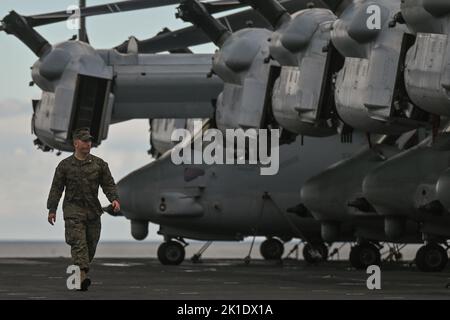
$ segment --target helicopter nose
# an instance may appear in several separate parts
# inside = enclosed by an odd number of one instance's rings
[[[120,202],[121,210],[118,212],[114,211],[112,204],[103,207],[103,211],[114,217],[123,216],[129,217],[125,212],[130,212],[132,209],[132,194],[133,196],[131,185],[126,177],[117,183],[117,189]]]
[[[450,169],[447,169],[441,176],[437,183],[436,188],[437,197],[442,204],[449,210],[450,210],[450,195],[449,197],[450,191]]]
[[[123,179],[119,181],[117,185],[119,197],[121,200],[121,205],[122,207],[126,207],[129,206],[129,202],[130,188],[129,183],[128,183]]]
[[[121,207],[122,213],[126,218],[130,220],[131,226],[131,233],[134,239],[139,240],[144,240],[148,235],[149,230],[148,225],[149,221],[156,222],[153,208],[154,198],[150,195],[154,193],[155,181],[157,181],[157,177],[154,170],[144,170],[149,167],[147,166],[132,173],[119,181],[117,185],[118,189],[118,193],[121,201]]]
[[[121,205],[121,210],[125,213],[130,213],[135,211],[136,209],[133,204],[133,189],[135,190],[134,184],[133,180],[134,180],[132,176],[127,176],[118,182],[117,186],[118,190],[119,197]]]
[[[123,215],[129,219],[134,220],[150,220],[154,213],[152,209],[154,206],[154,196],[157,192],[158,179],[159,175],[159,167],[156,162],[146,166],[133,172],[119,181],[117,184],[119,197],[121,202],[121,210],[123,211]]]

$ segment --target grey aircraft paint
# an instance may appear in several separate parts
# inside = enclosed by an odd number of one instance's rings
[[[338,135],[320,140],[321,147],[317,148],[318,138],[305,138],[303,146],[299,139],[294,144],[280,146],[280,173],[274,176],[260,176],[259,166],[253,165],[185,165],[177,166],[171,163],[170,152],[158,160],[138,170],[121,180],[118,184],[124,215],[132,221],[132,234],[139,239],[146,238],[148,221],[162,225],[161,232],[165,235],[207,240],[240,240],[244,237],[253,235],[276,236],[287,238],[295,237],[300,238],[304,235],[315,240],[320,240],[319,226],[307,213],[305,219],[293,213],[288,213],[287,209],[300,205],[300,188],[307,179],[335,162],[348,157],[365,141],[359,138],[354,144],[341,144]],[[187,183],[186,176],[197,171],[199,176]],[[266,191],[272,200],[263,200],[263,196]]]

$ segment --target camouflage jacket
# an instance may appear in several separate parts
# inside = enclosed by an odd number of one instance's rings
[[[116,185],[110,171],[107,163],[100,158],[90,154],[84,161],[79,160],[73,155],[61,161],[56,168],[48,198],[47,205],[49,212],[56,212],[62,193],[65,188],[65,195],[63,205],[63,210],[66,205],[73,204],[94,210],[99,214],[103,211],[98,198],[98,190],[100,185],[104,193],[110,202],[118,199],[118,194]]]

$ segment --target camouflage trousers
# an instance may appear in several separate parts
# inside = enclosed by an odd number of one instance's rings
[[[81,270],[88,272],[90,264],[94,258],[101,231],[101,219],[99,215],[85,208],[70,206],[69,212],[64,212],[65,217],[65,239],[67,244],[71,246],[71,253],[73,264],[79,266]]]

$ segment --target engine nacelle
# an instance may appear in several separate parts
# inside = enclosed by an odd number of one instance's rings
[[[269,86],[270,72],[272,63],[268,61],[269,53],[269,44],[267,40],[271,34],[270,30],[262,29],[243,29],[229,36],[215,56],[213,60],[213,70],[224,82],[224,90],[219,96],[217,103],[216,121],[219,129],[223,130],[233,128],[262,128],[265,119],[266,103],[267,98],[266,92]]]
[[[173,131],[179,128],[185,128],[187,120],[185,119],[153,119],[149,121],[150,123],[150,144],[151,148],[150,151],[153,157],[158,158],[165,153],[174,147],[177,143],[172,141],[171,138]]]
[[[450,211],[450,169],[447,169],[440,177],[436,186],[436,191],[437,197],[441,204],[449,211]]]
[[[195,126],[195,121],[206,121],[201,119],[153,119],[149,121],[150,123],[150,144],[151,148],[150,153],[156,158],[158,158],[174,147],[179,143],[172,140],[172,135],[175,130],[180,129],[188,130],[194,137],[197,133]],[[200,129],[202,128],[200,125]]]
[[[91,46],[85,43],[74,41],[68,41],[54,46],[49,52],[38,60],[33,67],[32,72],[33,80],[43,91],[41,100],[35,105],[32,123],[33,131],[42,143],[52,148],[65,151],[73,151],[71,132],[77,128],[89,127],[94,138],[93,145],[98,146],[107,135],[114,97],[110,91],[113,74],[112,67],[107,66],[104,61]]]
[[[280,75],[274,85],[272,103],[273,114],[277,122],[284,128],[293,133],[311,136],[328,136],[336,133],[336,125],[334,99],[334,92],[332,86],[333,74],[342,67],[343,59],[334,48],[330,46],[330,32],[332,24],[337,18],[330,10],[322,9],[309,9],[298,12],[288,21],[283,24],[272,36],[270,40],[270,52],[272,57],[282,66]]]
[[[414,42],[414,36],[408,33],[406,26],[398,24],[394,27],[390,24],[394,15],[400,11],[400,0],[384,0],[376,1],[365,0],[354,2],[348,6],[340,17],[334,24],[331,34],[333,44],[346,59],[344,66],[337,76],[335,96],[337,111],[343,121],[355,128],[365,132],[385,134],[400,134],[423,125],[427,118],[427,114],[416,107],[410,100],[405,89],[403,69],[405,55]],[[375,21],[379,20],[381,26],[370,26],[371,17],[375,13]]]
[[[423,0],[403,1],[401,8],[402,15],[409,29],[417,34],[417,38],[415,43],[409,51],[406,58],[405,82],[407,91],[412,101],[422,109],[434,114],[445,116],[450,116],[450,42],[448,39],[450,31],[450,1]]]
[[[401,10],[402,16],[410,30],[415,33],[422,33],[445,34],[448,32],[450,24],[449,13],[450,15],[450,2],[443,0],[409,0],[407,1],[402,1],[401,6]]]

